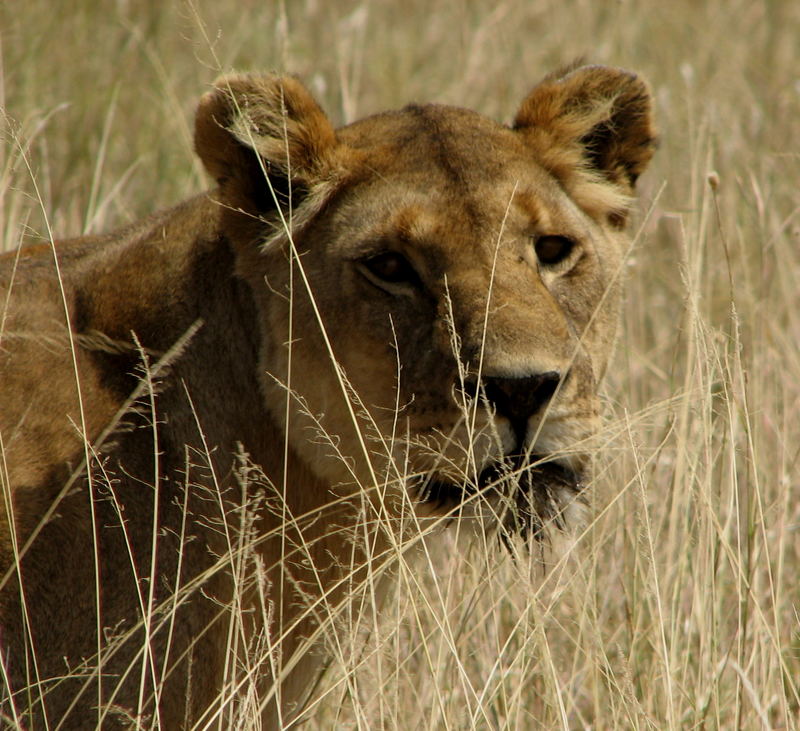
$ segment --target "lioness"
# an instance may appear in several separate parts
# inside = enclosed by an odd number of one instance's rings
[[[257,707],[265,727],[274,728],[295,718],[326,657],[320,639],[357,597],[380,595],[383,570],[408,534],[431,522],[469,521],[508,534],[539,535],[551,523],[569,522],[581,501],[589,438],[597,427],[597,385],[607,366],[616,328],[626,215],[635,182],[654,152],[650,94],[642,80],[627,71],[594,66],[547,77],[525,98],[510,128],[466,110],[441,105],[413,105],[335,129],[306,89],[294,77],[226,75],[201,99],[196,117],[196,149],[218,187],[116,233],[29,246],[0,258],[0,475],[2,490],[0,622],[5,723],[34,727],[227,727]]]

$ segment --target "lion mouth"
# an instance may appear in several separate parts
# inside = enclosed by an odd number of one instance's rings
[[[524,537],[540,538],[547,527],[552,525],[563,530],[566,526],[565,511],[575,500],[580,498],[585,488],[583,475],[563,464],[538,455],[510,455],[485,467],[476,480],[457,483],[427,478],[420,487],[420,497],[423,503],[459,518],[463,507],[478,501],[484,501],[491,505],[497,527],[504,536],[518,535]]]

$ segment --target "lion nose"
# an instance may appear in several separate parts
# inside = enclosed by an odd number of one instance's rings
[[[520,446],[524,445],[528,421],[531,416],[543,408],[552,397],[561,379],[560,373],[553,371],[522,377],[498,377],[488,376],[483,378],[483,392],[487,400],[494,408],[497,415],[508,419]]]

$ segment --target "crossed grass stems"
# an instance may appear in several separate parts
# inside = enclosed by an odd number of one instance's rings
[[[369,660],[368,636],[380,634],[378,582],[388,571],[412,579],[412,566],[421,560],[431,568],[437,563],[431,538],[448,526],[457,545],[465,538],[488,556],[497,553],[497,536],[517,562],[532,560],[542,570],[553,526],[561,527],[559,509],[529,532],[527,541],[513,540],[506,526],[519,526],[518,505],[509,496],[510,488],[541,463],[528,446],[525,466],[502,469],[488,485],[480,485],[472,439],[467,440],[461,465],[404,431],[398,387],[391,435],[383,435],[337,361],[294,239],[295,224],[290,185],[288,205],[281,203],[260,160],[279,219],[264,247],[288,246],[290,260],[287,381],[274,380],[284,389],[286,424],[296,410],[316,424],[310,437],[325,444],[350,470],[354,486],[353,493],[332,498],[328,503],[303,515],[291,515],[285,497],[292,478],[285,470],[280,485],[273,484],[242,449],[236,456],[235,487],[224,488],[215,470],[197,413],[194,420],[203,443],[201,451],[185,446],[185,501],[191,489],[203,489],[190,478],[197,469],[211,474],[213,489],[205,491],[226,518],[204,527],[224,534],[227,550],[209,570],[177,586],[172,594],[159,602],[155,598],[156,576],[140,576],[114,489],[114,478],[107,471],[102,450],[132,411],[147,416],[153,436],[154,473],[153,504],[157,507],[160,493],[158,420],[156,397],[161,381],[204,323],[196,321],[166,353],[150,353],[133,337],[140,360],[138,385],[100,435],[92,441],[87,436],[76,353],[82,337],[73,333],[53,234],[26,150],[18,137],[15,142],[41,206],[60,290],[79,401],[80,423],[74,425],[84,444],[83,461],[72,472],[55,500],[23,545],[17,545],[8,472],[0,436],[0,475],[5,509],[10,521],[14,565],[0,579],[0,588],[18,580],[28,640],[32,644],[25,603],[25,589],[17,567],[44,524],[56,515],[61,499],[86,479],[95,536],[98,530],[94,506],[96,499],[110,499],[116,508],[139,589],[140,621],[122,632],[100,626],[99,590],[97,594],[97,653],[69,671],[63,679],[86,678],[73,706],[97,679],[98,728],[108,715],[123,714],[139,727],[159,726],[158,698],[170,664],[181,660],[170,655],[175,612],[217,572],[230,573],[235,587],[231,606],[221,603],[215,621],[229,617],[224,689],[193,728],[246,727],[275,696],[280,715],[280,681],[266,695],[257,693],[257,679],[267,666],[273,678],[282,679],[321,641],[326,644],[331,664],[353,668],[318,694],[325,670],[308,691],[303,709],[293,714],[295,721],[311,717],[321,702],[343,684],[355,696],[352,673]],[[360,482],[347,455],[341,453],[336,435],[329,434],[292,385],[293,300],[298,285],[308,297],[358,438],[361,454],[370,471],[369,485]],[[447,326],[458,369],[458,383],[451,388],[462,415],[454,430],[466,424],[468,436],[474,434],[479,409],[492,409],[479,392],[468,396],[467,378],[481,379],[487,327],[499,250],[516,185],[498,229],[484,314],[483,336],[475,372],[456,355],[461,352],[449,296]],[[262,628],[275,627],[276,621],[268,574],[276,566],[266,566],[257,548],[277,535],[281,538],[280,581],[292,583],[304,610],[276,635],[265,629],[248,642],[242,597],[255,591]],[[429,497],[428,475],[409,473],[406,456],[411,447],[431,453],[435,469],[447,462],[448,474],[460,474],[460,501],[434,516],[421,516],[416,508]],[[368,561],[365,573],[351,565],[335,585],[324,586],[311,558],[315,541],[334,535],[359,548]],[[123,677],[103,676],[103,664],[143,629],[146,637]],[[570,446],[576,453],[592,452],[631,428],[630,420],[621,426],[607,425],[596,435]],[[34,650],[28,671],[27,706],[31,707],[60,680],[41,680]],[[281,662],[281,644],[310,615],[317,626],[288,661]],[[138,707],[134,714],[114,704],[117,693],[129,675],[140,672]],[[324,514],[327,521],[337,512],[358,511],[356,524],[327,524],[325,536],[308,540],[308,528]],[[284,566],[294,560],[310,565],[318,584],[310,590],[295,582]],[[632,241],[590,321],[588,331],[639,238],[644,222]],[[255,520],[261,510],[279,516],[280,527],[268,532],[256,532]],[[166,629],[168,640],[163,658],[156,658],[149,638]],[[570,549],[552,557],[551,577],[569,558]],[[545,408],[530,445],[535,444],[560,385]],[[151,567],[154,563],[160,529],[155,508]],[[184,502],[179,545],[187,540],[188,511]],[[16,704],[10,703],[11,718],[1,719],[19,728],[22,724]],[[377,454],[388,466],[383,475],[376,471],[373,460]],[[0,344],[6,335],[4,324],[8,303],[4,303],[0,323]],[[376,549],[374,537],[379,532],[388,542],[388,548]],[[329,601],[344,585],[348,588],[340,604]],[[576,544],[590,531],[593,520],[573,537]],[[0,661],[0,675],[7,694],[9,682],[4,664]],[[479,531],[464,527],[476,522],[462,519],[469,515],[479,518]],[[99,558],[94,552],[95,582],[100,586]],[[636,482],[634,476],[603,513]],[[444,594],[433,576],[442,602],[452,589],[450,580]],[[293,544],[286,528],[293,527],[299,540]],[[542,571],[539,589],[543,591],[549,578]],[[659,189],[645,218],[645,223],[661,194]],[[567,452],[546,455],[547,461],[566,456]],[[48,727],[58,727],[59,719],[44,719]],[[182,557],[179,553],[176,576],[180,578]],[[239,490],[232,502],[225,490]],[[153,718],[146,720],[145,708],[153,708]],[[526,520],[537,515],[532,505]],[[398,359],[396,377],[399,383],[401,364]],[[191,405],[191,394],[184,384],[186,398]],[[452,435],[438,434],[448,444]],[[285,439],[285,457],[291,447]]]

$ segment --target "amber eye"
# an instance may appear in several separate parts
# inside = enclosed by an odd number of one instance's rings
[[[574,247],[574,241],[566,236],[556,235],[545,235],[536,238],[534,245],[537,257],[540,263],[547,266],[557,264],[568,258]]]
[[[367,271],[382,282],[393,284],[409,283],[416,282],[418,278],[414,269],[405,257],[395,252],[385,252],[371,257],[361,262]]]

